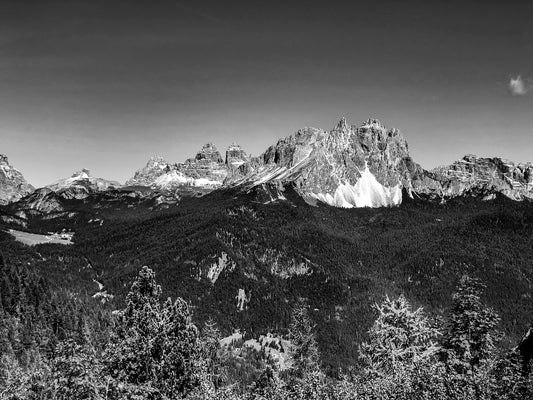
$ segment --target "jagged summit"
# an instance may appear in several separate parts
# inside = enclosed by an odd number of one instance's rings
[[[439,166],[430,172],[432,177],[439,185],[437,192],[442,198],[455,197],[468,192],[478,192],[486,194],[501,193],[510,198],[516,200],[533,199],[533,163],[515,163],[511,161],[496,157],[490,158],[484,158],[471,154],[467,154],[461,159],[447,166]]]
[[[249,157],[244,151],[241,146],[233,142],[226,151],[226,157],[225,164],[228,166],[237,167],[245,163],[249,158]]]
[[[334,130],[343,131],[350,130],[351,128],[347,122],[347,121],[345,117],[342,117],[335,127]]]
[[[170,163],[160,156],[152,156],[143,168],[139,169],[125,185],[146,187],[165,190],[177,196],[202,194],[225,186],[240,187],[246,190],[266,184],[271,184],[280,190],[289,186],[308,201],[314,203],[318,201],[339,207],[374,207],[398,205],[402,202],[402,193],[412,196],[443,200],[457,196],[483,194],[483,198],[490,198],[490,194],[499,193],[516,200],[533,199],[533,163],[515,163],[499,158],[483,158],[469,154],[448,166],[442,166],[427,172],[410,158],[407,142],[399,130],[387,128],[376,118],[370,117],[359,126],[350,123],[343,116],[331,131],[310,127],[302,128],[293,134],[280,139],[258,157],[249,156],[236,142],[228,145],[224,159],[213,143],[207,143],[192,157],[181,163]],[[92,177],[89,170],[83,169],[47,187],[64,197],[84,198],[90,193],[118,186],[118,182],[112,182]],[[6,156],[0,155],[0,183],[5,187],[1,201],[6,202],[19,198],[30,189],[16,191],[12,187],[23,188],[19,173],[10,166]],[[14,184],[13,176],[19,176],[18,184]],[[11,178],[10,185],[5,183]]]
[[[135,172],[134,176],[125,183],[128,186],[152,186],[155,181],[162,175],[169,172],[173,169],[173,166],[166,161],[163,157],[156,155],[152,155],[149,159],[145,166]]]
[[[223,159],[222,159],[221,155],[214,144],[210,142],[206,144],[205,144],[200,151],[196,154],[195,159],[196,161],[200,161],[205,160],[210,162],[223,163]]]
[[[26,181],[24,177],[19,171],[9,164],[8,156],[0,153],[0,205],[6,204],[12,202],[17,201],[32,192],[35,189]]]
[[[361,128],[375,128],[382,129],[382,130],[386,129],[385,126],[377,119],[372,117],[368,119],[361,125]]]
[[[76,172],[72,174],[71,178],[82,179],[89,179],[90,177],[90,171],[87,169],[83,168],[83,169]]]
[[[149,164],[158,164],[167,163],[163,157],[158,155],[153,155],[149,158],[148,163]]]
[[[405,139],[400,135],[384,134],[385,130],[380,123],[372,119],[362,128],[356,128],[348,123],[344,117],[330,132],[315,128],[305,128],[288,137],[279,140],[277,144],[268,148],[262,156],[263,164],[247,180],[248,184],[255,185],[271,182],[283,185],[292,184],[304,198],[319,200],[334,206],[345,207],[371,207],[395,205],[400,203],[402,188],[411,188],[410,168],[416,168],[410,158]]]

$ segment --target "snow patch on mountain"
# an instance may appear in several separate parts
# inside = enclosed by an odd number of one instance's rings
[[[160,188],[167,188],[170,186],[177,184],[185,184],[191,180],[182,173],[174,170],[160,176],[156,179],[154,185]]]
[[[90,193],[104,191],[113,188],[121,187],[121,183],[114,181],[110,181],[102,178],[98,178],[91,176],[90,171],[86,169],[82,169],[82,170],[75,172],[71,177],[59,180],[56,182],[47,186],[47,188],[59,194],[63,197],[69,199],[75,198],[80,199],[87,197]]]
[[[372,174],[367,166],[361,174],[360,179],[353,185],[348,182],[342,183],[338,186],[333,194],[327,193],[310,193],[311,196],[323,202],[332,206],[345,208],[362,207],[384,207],[395,206],[401,204],[402,198],[402,188],[400,184],[393,187],[387,187],[378,182],[375,176]]]

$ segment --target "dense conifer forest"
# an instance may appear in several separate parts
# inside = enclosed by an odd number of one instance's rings
[[[6,232],[0,232],[0,313],[1,347],[0,398],[13,399],[213,398],[274,399],[322,398],[341,399],[529,399],[532,393],[529,361],[516,347],[531,325],[533,308],[531,300],[533,215],[530,202],[519,203],[503,198],[485,202],[465,197],[444,204],[410,201],[397,208],[344,210],[324,206],[312,207],[287,193],[288,201],[263,205],[259,193],[237,196],[229,192],[216,192],[198,199],[184,199],[179,206],[155,211],[141,205],[111,211],[80,203],[71,204],[76,218],[34,219],[27,228],[35,232],[74,230],[74,245],[22,245]],[[284,340],[275,344],[243,345],[271,334]],[[281,365],[268,346],[277,347],[286,359]],[[226,341],[238,330],[243,336]],[[104,224],[88,223],[100,217]],[[3,228],[22,229],[9,223]],[[241,288],[246,298],[237,298]]]

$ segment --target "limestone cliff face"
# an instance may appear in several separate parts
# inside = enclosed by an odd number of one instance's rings
[[[152,156],[148,161],[145,167],[135,172],[134,177],[125,182],[127,186],[151,186],[160,176],[165,174],[169,172],[173,169],[172,165],[165,161],[162,157],[156,156]]]
[[[407,143],[398,130],[385,128],[380,122],[371,118],[358,127],[350,124],[344,118],[330,131],[313,128],[304,128],[293,135],[279,140],[277,144],[268,148],[262,156],[262,165],[243,180],[244,184],[255,185],[269,182],[288,183],[294,184],[298,192],[306,198],[313,198],[334,206],[345,207],[371,207],[395,205],[400,203],[402,188],[412,189],[411,179],[421,168],[410,159]]]
[[[202,180],[199,186],[221,186],[227,175],[228,172],[221,155],[212,143],[209,143],[204,145],[194,158],[188,160],[181,164],[177,164],[177,170],[186,176],[195,179],[195,180],[202,179]]]
[[[487,199],[499,193],[516,200],[532,199],[533,164],[517,164],[497,158],[478,158],[474,156],[467,156],[451,165],[429,171],[425,170],[410,157],[407,142],[398,130],[386,128],[380,121],[371,118],[360,125],[351,125],[343,118],[331,131],[308,127],[279,140],[258,157],[251,157],[237,144],[230,145],[226,152],[225,161],[212,143],[205,144],[195,157],[182,163],[170,164],[159,158],[153,158],[128,183],[181,192],[194,193],[204,193],[227,186],[240,187],[246,190],[268,184],[276,188],[276,194],[289,184],[305,199],[314,203],[318,201],[339,207],[376,207],[399,205],[405,192],[410,197],[418,196],[441,201],[462,195],[479,195]]]
[[[468,193],[478,193],[488,197],[496,193],[500,193],[512,199],[517,200],[533,199],[533,163],[516,164],[510,161],[499,158],[479,158],[474,155],[466,155],[460,160],[448,166],[441,166],[431,171],[427,174],[433,186],[421,185],[418,189],[419,193],[435,195],[445,199],[464,195]]]
[[[0,205],[3,205],[20,200],[23,197],[33,192],[34,188],[26,181],[24,177],[19,171],[9,164],[8,158],[4,155],[0,154]]]
[[[203,193],[222,187],[226,181],[234,176],[243,176],[248,172],[251,159],[237,144],[233,144],[226,150],[226,157],[224,161],[218,150],[211,142],[203,146],[193,158],[188,159],[184,162],[171,164],[159,157],[152,157],[144,168],[137,171],[132,179],[126,182],[127,185],[139,185],[152,187],[158,189],[171,190],[180,192],[187,191],[192,194],[196,192]]]

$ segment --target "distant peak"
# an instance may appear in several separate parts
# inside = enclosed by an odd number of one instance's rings
[[[229,145],[227,151],[233,151],[240,150],[242,149],[240,145],[234,142],[233,143]]]
[[[464,155],[462,159],[466,161],[475,161],[477,158],[477,156],[473,154],[468,154]]]
[[[202,150],[206,150],[217,151],[217,149],[216,147],[212,142],[208,142],[202,146]]]
[[[335,130],[337,130],[344,131],[349,129],[349,126],[345,117],[342,117],[340,121],[337,124],[335,128]]]
[[[196,154],[195,158],[197,161],[202,160],[206,160],[214,162],[222,163],[223,161],[219,152],[215,145],[211,142],[209,142],[202,146],[202,149]]]
[[[163,168],[167,166],[168,162],[162,158],[163,157],[156,155],[152,155],[154,156],[151,156],[146,165],[146,167],[151,168],[160,167],[158,168]]]
[[[370,117],[372,118],[369,118],[363,123],[361,127],[364,128],[375,127],[373,128],[385,129],[384,125],[383,125],[378,119]]]
[[[84,169],[81,170],[76,172],[71,176],[74,178],[78,177],[81,178],[87,178],[90,176],[90,172],[89,170],[84,168]]]

